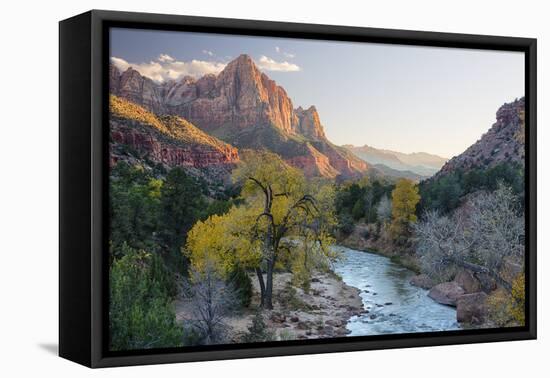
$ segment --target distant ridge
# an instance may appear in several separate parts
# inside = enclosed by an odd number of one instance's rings
[[[379,149],[366,145],[362,146],[344,145],[344,147],[366,162],[373,165],[381,164],[394,170],[408,172],[418,175],[420,177],[428,177],[436,173],[445,163],[448,159],[436,155],[423,152],[405,153],[383,149]]]

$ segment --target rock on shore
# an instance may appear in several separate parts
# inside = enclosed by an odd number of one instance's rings
[[[427,290],[431,289],[434,285],[434,281],[427,275],[425,274],[421,274],[419,275],[413,276],[410,281],[410,284]]]
[[[308,339],[342,337],[348,334],[347,323],[350,318],[363,312],[363,305],[359,289],[346,285],[343,281],[333,274],[321,273],[316,274],[312,277],[310,290],[306,294],[301,288],[295,287],[291,284],[292,275],[288,273],[277,273],[274,278],[273,310],[263,310],[264,318],[267,326],[274,332],[278,339]],[[229,319],[229,324],[235,337],[240,334],[245,333],[252,322],[253,314],[252,310],[247,314]],[[257,308],[259,300],[259,289],[257,281],[253,276],[254,296],[250,309]]]
[[[487,294],[480,292],[475,293],[466,294],[459,297],[456,302],[457,310],[457,321],[478,325],[484,323],[487,313],[487,305],[486,307]]]
[[[447,305],[456,306],[457,299],[465,293],[464,289],[456,282],[452,281],[453,282],[446,282],[439,284],[435,286],[429,291],[428,296],[436,301],[436,302]]]

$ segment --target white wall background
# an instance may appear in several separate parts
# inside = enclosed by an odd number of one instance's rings
[[[544,1],[493,1],[465,0],[450,2],[438,0],[315,1],[310,3],[288,0],[265,1],[223,0],[190,1],[86,0],[68,2],[7,0],[2,3],[0,43],[1,86],[0,149],[0,375],[4,377],[35,376],[79,377],[90,376],[121,377],[177,376],[182,377],[370,377],[374,376],[471,377],[499,377],[542,376],[549,371],[549,336],[547,291],[550,273],[549,258],[545,256],[549,246],[549,202],[542,194],[550,190],[548,170],[549,152],[543,148],[550,142],[545,116],[549,75],[545,69],[550,63],[550,29]],[[539,341],[532,341],[349,353],[96,370],[87,369],[56,357],[57,340],[58,152],[58,21],[92,8],[332,24],[418,30],[538,37],[539,203]]]

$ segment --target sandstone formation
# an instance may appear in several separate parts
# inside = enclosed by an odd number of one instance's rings
[[[312,177],[316,176],[331,177],[336,177],[339,172],[331,165],[328,157],[315,149],[311,144],[306,145],[308,153],[287,159],[290,164],[302,170],[306,176]]]
[[[525,156],[525,138],[524,131],[525,127],[524,122],[525,98],[521,98],[501,106],[496,113],[496,121],[489,130],[475,143],[464,152],[448,161],[437,175],[458,170],[466,170],[475,167],[485,168],[492,167],[503,162],[513,162],[523,165]]]
[[[335,146],[327,140],[316,108],[312,106],[305,110],[300,107],[295,109],[285,90],[259,70],[249,55],[241,55],[226,66],[218,75],[210,74],[197,79],[187,76],[179,80],[158,84],[131,68],[121,73],[112,66],[110,72],[110,89],[111,93],[140,105],[159,115],[164,114],[180,116],[205,132],[223,140],[239,148],[268,149],[280,155],[291,164],[302,169],[308,176],[343,177],[358,176],[368,170],[369,165],[342,148]]]
[[[228,172],[239,159],[237,149],[206,134],[182,118],[174,116],[167,116],[159,117],[128,101],[112,96],[110,107],[110,125],[111,153],[112,163],[129,158],[128,150],[131,149],[136,154],[141,155],[156,163],[160,163],[169,167],[217,168]]]
[[[117,78],[115,69],[111,68],[111,84],[110,88],[112,93],[135,103],[143,106],[155,113],[162,113],[164,109],[162,102],[162,91],[152,80],[144,77],[137,71],[130,67]],[[118,87],[113,86],[118,82]]]
[[[292,107],[292,103],[283,88],[279,86],[258,69],[252,60],[248,55],[241,55],[227,65],[225,69],[217,76],[213,75],[206,75],[196,81],[184,77],[184,84],[167,88],[165,104],[167,112],[180,115],[189,120],[208,133],[218,134],[237,133],[242,130],[252,126],[271,124],[290,134],[294,133],[298,121]]]
[[[300,134],[308,138],[315,140],[325,140],[326,138],[323,128],[321,124],[319,115],[314,105],[305,110],[299,107],[295,110],[295,113],[298,118],[297,123],[297,129]]]

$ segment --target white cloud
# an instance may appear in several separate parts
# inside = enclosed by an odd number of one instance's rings
[[[123,59],[115,57],[111,57],[110,59],[112,64],[122,72],[127,70],[130,66],[128,62]]]
[[[273,59],[266,56],[261,56],[257,63],[258,67],[263,70],[269,71],[290,72],[294,72],[302,70],[298,65],[286,61],[278,62]]]
[[[140,74],[160,83],[170,80],[177,80],[187,75],[198,78],[207,74],[217,74],[225,68],[226,64],[218,62],[198,60],[184,61],[179,61],[165,54],[161,54],[157,59],[146,63],[130,63],[123,59],[116,57],[111,57],[111,61],[119,70],[124,71],[131,67],[139,72]]]
[[[207,50],[202,50],[203,54],[205,54],[212,57],[212,56],[216,55],[211,51]]]
[[[283,51],[278,45],[277,47],[276,45],[275,50],[278,54],[281,54],[285,56],[286,57],[291,59],[295,57],[295,54],[285,51]]]
[[[161,62],[172,62],[176,60],[170,56],[166,54],[160,54],[159,58],[157,59]]]

